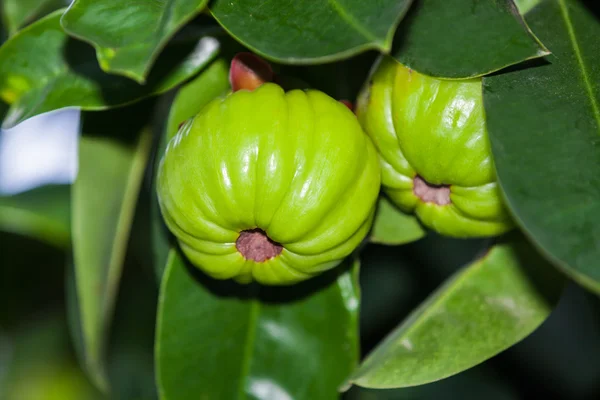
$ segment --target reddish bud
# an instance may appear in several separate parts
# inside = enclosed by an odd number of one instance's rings
[[[352,111],[354,111],[354,107],[352,103],[353,102],[351,102],[347,100],[338,100],[342,103],[348,108]]]
[[[193,118],[189,118],[185,120],[180,123],[179,122],[178,129],[178,130],[181,129],[182,126],[186,123],[192,119]]]
[[[232,89],[234,92],[242,89],[253,90],[257,88],[264,83],[273,81],[274,77],[273,71],[269,63],[257,56],[248,52],[243,53],[239,53],[232,59],[230,69],[229,78]]]

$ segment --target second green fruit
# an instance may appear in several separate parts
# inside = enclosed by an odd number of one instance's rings
[[[458,81],[442,80],[423,75],[400,64],[390,57],[385,57],[377,66],[368,84],[360,94],[357,104],[357,114],[365,131],[371,136],[379,152],[382,169],[382,185],[385,192],[402,211],[415,213],[424,225],[442,234],[455,237],[472,237],[497,235],[509,230],[513,224],[503,202],[496,178],[491,151],[487,135],[482,97],[481,79],[475,79]]]

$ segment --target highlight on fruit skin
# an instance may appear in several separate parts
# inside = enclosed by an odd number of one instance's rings
[[[504,204],[496,178],[491,151],[486,130],[482,94],[482,78],[463,80],[443,80],[423,75],[399,63],[391,57],[383,57],[375,68],[370,80],[361,91],[357,103],[356,113],[365,131],[372,139],[379,153],[382,170],[382,189],[403,212],[414,213],[424,225],[442,234],[455,237],[481,237],[498,235],[512,228],[513,222]]]
[[[240,90],[213,101],[192,119],[186,122],[169,143],[159,166],[157,192],[161,211],[167,225],[176,237],[182,250],[191,262],[217,280],[233,278],[242,283],[257,281],[264,284],[284,285],[302,281],[336,266],[360,244],[371,227],[380,186],[380,169],[376,150],[368,136],[362,130],[354,114],[343,104],[316,90],[294,90],[287,92],[274,83],[264,83],[254,91]]]

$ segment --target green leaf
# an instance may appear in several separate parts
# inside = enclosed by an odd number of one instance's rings
[[[545,60],[526,69],[514,70],[484,78],[484,101],[490,138],[499,180],[515,219],[547,257],[582,285],[600,293],[600,253],[597,223],[600,219],[600,187],[597,183],[600,171],[598,142],[600,144],[600,54],[598,47],[600,24],[593,14],[576,1],[547,0],[526,14],[529,24],[554,53]]]
[[[214,17],[232,36],[257,53],[275,61],[297,64],[320,63],[345,58],[368,49],[375,49],[389,53],[394,29],[406,12],[412,0],[378,0],[375,6],[370,2],[361,0],[299,1],[291,0],[248,0],[244,1],[214,0],[209,6]]]
[[[11,105],[3,127],[8,128],[34,115],[66,107],[80,107],[85,110],[101,110],[134,102],[142,98],[167,91],[188,79],[201,70],[218,53],[219,43],[214,37],[197,34],[182,38],[164,51],[144,86],[140,85],[126,78],[105,74],[97,64],[93,49],[88,45],[68,37],[60,26],[61,9],[22,30],[6,42],[0,49],[0,98]]]
[[[166,139],[169,140],[178,132],[179,125],[199,112],[204,106],[217,97],[222,95],[231,89],[228,76],[229,70],[229,66],[223,59],[219,59],[214,62],[204,71],[197,78],[180,88],[171,107],[167,123]]]
[[[212,100],[230,90],[228,75],[229,69],[227,63],[222,59],[217,59],[196,78],[180,88],[171,106],[165,127],[159,142],[154,161],[153,175],[155,176],[158,166],[168,142],[177,132],[180,124],[195,115],[207,104]],[[153,178],[152,187],[152,198],[151,202],[152,212],[152,228],[155,271],[159,282],[162,276],[170,247],[168,229],[161,218],[156,191],[155,181]]]
[[[64,15],[61,22],[65,30],[71,35],[95,45],[98,62],[104,71],[126,76],[144,84],[151,67],[159,53],[176,31],[203,10],[208,0],[172,0],[148,2],[144,1],[116,0],[75,0]]]
[[[416,217],[402,212],[393,205],[385,196],[381,196],[378,205],[378,209],[370,236],[370,242],[389,245],[399,245],[409,243],[421,238],[426,234]]]
[[[149,400],[158,399],[158,393],[155,380],[154,356],[153,352],[155,335],[156,315],[158,300],[158,290],[152,270],[144,262],[140,262],[138,253],[132,251],[132,257],[128,257],[121,281],[110,337],[110,341],[107,351],[107,373],[110,386],[110,394],[106,400],[112,399],[125,400]],[[141,224],[134,224],[135,231],[132,235],[132,242],[140,233]],[[140,203],[145,200],[141,198]]]
[[[72,208],[73,256],[75,272],[76,292],[78,302],[83,343],[83,357],[85,366],[95,384],[107,390],[104,361],[104,353],[106,338],[121,275],[122,267],[139,190],[151,143],[151,136],[149,130],[143,130],[135,146],[130,147],[108,138],[89,136],[83,136],[80,141],[79,158],[79,172],[72,189]]]
[[[28,23],[37,16],[46,12],[51,11],[64,5],[65,1],[55,0],[3,0],[2,5],[2,16],[6,28],[11,36],[22,26]]]
[[[563,278],[534,251],[519,234],[504,242],[496,245],[484,256],[457,273],[438,289],[373,351],[349,381],[360,386],[374,388],[395,388],[419,385],[439,380],[461,372],[482,362],[520,341],[532,332],[547,318],[560,296],[563,284]]]
[[[480,76],[526,60],[543,56],[550,53],[528,28],[511,0],[484,0],[480,1],[466,0],[417,0],[396,33],[392,54],[401,63],[426,75],[447,78],[463,78]]]
[[[70,209],[69,186],[57,185],[50,185],[37,188],[11,196],[0,197],[0,230],[18,234],[41,240],[60,247],[68,247],[70,243]]]
[[[350,270],[335,269],[319,277],[297,285],[286,287],[241,286],[229,281],[214,281],[194,270],[190,270],[174,249],[170,254],[161,289],[157,327],[156,354],[159,389],[162,399],[246,399],[255,398],[310,399],[338,399],[337,387],[345,379],[355,366],[358,356],[357,322],[359,301],[357,277],[358,263]]]
[[[514,2],[518,9],[521,14],[524,15],[534,7],[542,1],[543,0],[514,0]]]

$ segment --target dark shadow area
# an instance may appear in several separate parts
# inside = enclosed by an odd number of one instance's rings
[[[420,261],[413,258],[409,252],[406,246],[392,246],[369,244],[361,253],[361,268],[360,273],[361,293],[360,331],[361,335],[361,350],[363,354],[369,353],[384,337],[401,323],[426,297],[428,283],[424,281],[422,272],[425,267]]]
[[[96,111],[82,112],[82,133],[87,136],[100,137],[115,139],[129,145],[134,145],[136,142],[142,129],[150,124],[154,113],[154,107],[156,99],[150,98],[128,106],[102,111]]]
[[[218,280],[210,277],[199,269],[192,265],[179,250],[186,264],[186,268],[191,276],[200,284],[216,296],[223,297],[233,297],[241,299],[249,299],[256,298],[262,302],[274,304],[289,303],[300,301],[326,288],[335,283],[339,276],[349,270],[352,265],[351,258],[347,258],[339,266],[312,278],[293,285],[279,286],[268,286],[259,284],[254,282],[249,284],[240,284],[231,279],[227,280]]]
[[[520,63],[505,67],[499,70],[486,75],[486,77],[492,77],[510,73],[521,71],[534,68],[538,68],[546,66],[553,64],[552,63],[549,58],[553,55],[549,55],[549,56],[537,58],[529,60],[524,61]]]
[[[61,307],[64,301],[64,278],[63,274],[66,256],[62,251],[47,244],[21,236],[0,232],[0,305],[0,327],[8,329],[22,321],[27,320],[49,309],[56,309]]]
[[[282,85],[286,90],[310,87],[318,89],[338,100],[344,99],[354,103],[359,92],[368,76],[372,66],[379,54],[377,51],[368,51],[344,60],[324,64],[305,66],[295,66],[272,63]],[[293,77],[299,81],[305,82],[306,86],[302,87],[299,82],[290,81],[289,77]]]
[[[538,398],[562,400],[587,400],[598,399],[600,394],[600,340],[600,307],[597,297],[574,284],[569,283],[558,305],[549,318],[532,334],[521,342],[488,361],[498,372],[506,376],[517,389],[523,399]]]
[[[596,0],[581,0],[581,2],[587,10],[588,12],[592,13],[594,17],[598,20],[600,20],[600,3]]]

